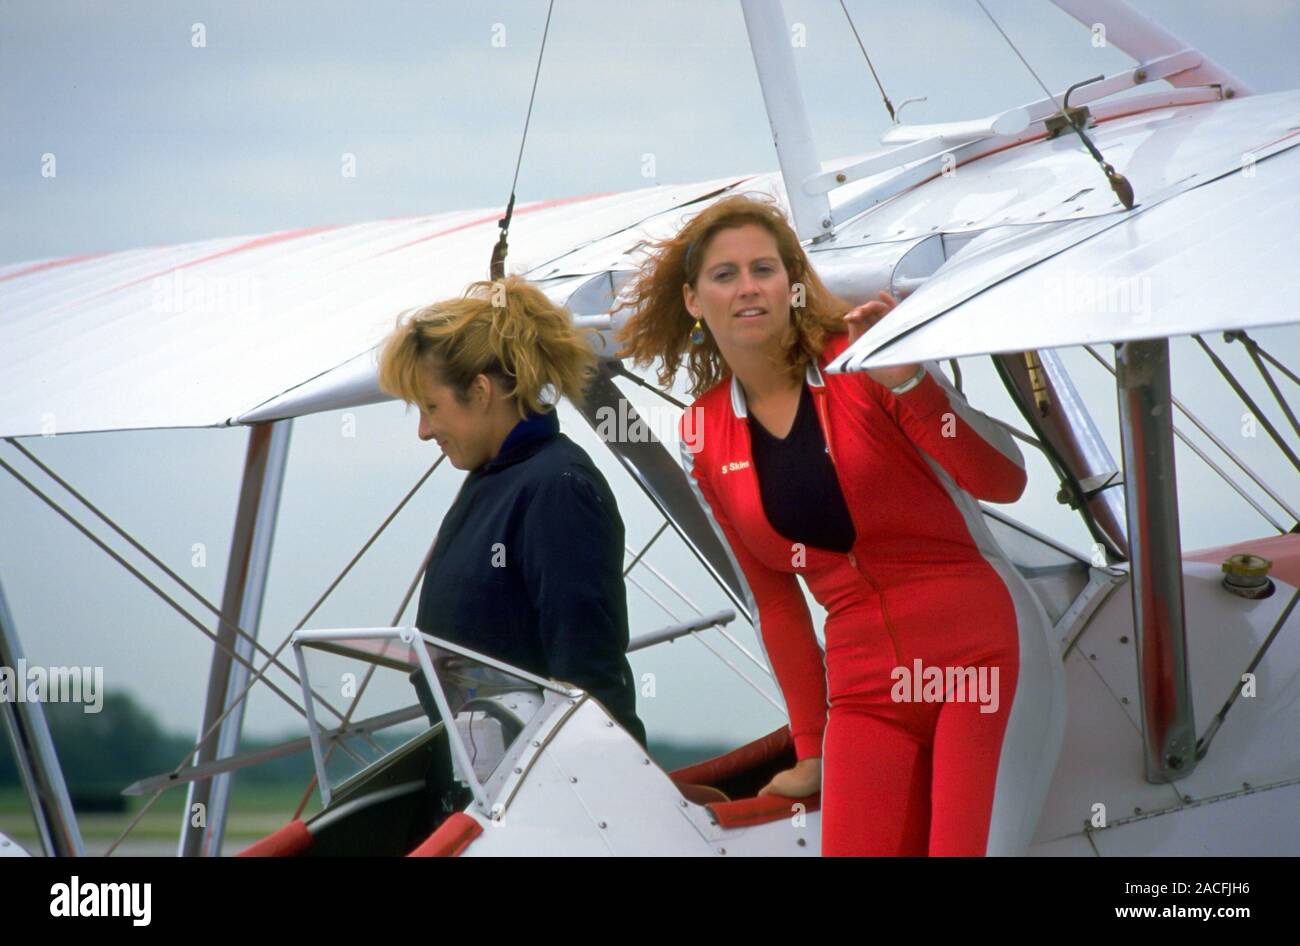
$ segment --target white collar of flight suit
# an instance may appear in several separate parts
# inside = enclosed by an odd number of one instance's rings
[[[733,372],[731,386],[731,399],[734,415],[740,419],[747,419],[747,405],[743,388]],[[824,387],[823,377],[817,362],[817,357],[808,361],[805,372],[805,379],[807,384],[812,387]]]

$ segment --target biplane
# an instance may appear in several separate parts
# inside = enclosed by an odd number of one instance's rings
[[[1273,487],[1178,401],[1171,387],[1169,338],[1191,336],[1292,467],[1300,426],[1281,386],[1300,379],[1249,332],[1296,322],[1300,279],[1300,90],[1262,94],[1121,0],[1052,0],[1086,30],[1096,23],[1135,64],[986,116],[934,126],[895,121],[872,153],[824,160],[811,135],[780,0],[740,0],[781,171],[513,206],[509,262],[593,332],[602,368],[579,415],[594,431],[615,416],[621,431],[646,419],[649,403],[675,417],[683,401],[618,359],[619,295],[642,263],[647,242],[672,233],[707,203],[736,192],[765,193],[783,202],[824,282],[852,302],[888,289],[903,301],[832,364],[833,372],[924,362],[961,384],[960,359],[989,359],[1020,416],[1000,421],[1043,458],[1094,542],[1074,549],[1042,526],[984,507],[985,523],[1038,596],[1063,657],[1064,737],[1030,846],[1019,854],[1079,856],[1300,853],[1299,533],[1295,498]],[[228,578],[216,621],[191,606],[189,620],[215,640],[199,740],[181,765],[128,789],[152,797],[183,789],[208,818],[181,826],[180,854],[221,853],[232,772],[289,752],[311,751],[322,810],[287,824],[246,852],[276,856],[602,854],[815,856],[820,852],[817,801],[756,794],[794,755],[787,727],[685,768],[666,771],[584,693],[398,623],[411,591],[390,624],[364,628],[297,627],[270,640],[258,621],[294,418],[381,402],[373,351],[397,312],[457,293],[484,269],[503,211],[484,209],[0,266],[0,433],[9,442],[0,467],[52,503],[15,464],[51,414],[61,435],[131,429],[244,426],[249,434]],[[768,669],[743,638],[754,600],[676,461],[675,424],[644,423],[638,436],[601,437],[603,465],[636,485],[644,504],[623,514],[663,520],[647,547],[629,550],[628,581],[655,570],[650,545],[672,536],[717,586],[713,602],[696,603],[673,589],[692,614],[634,636],[634,652],[693,636],[779,709]],[[1184,550],[1180,538],[1174,440],[1181,437],[1274,531],[1218,548]],[[4,703],[3,713],[47,854],[81,854],[79,829],[39,704]],[[244,700],[252,685],[272,686],[304,716],[305,738],[253,754],[238,751]],[[1087,405],[1059,351],[1082,348],[1115,377],[1115,404]],[[183,279],[202,286],[261,286],[256,303],[216,321],[185,299]],[[1243,346],[1278,403],[1275,425],[1211,344]],[[368,714],[320,683],[342,672],[388,703]],[[151,344],[115,361],[96,357],[106,332],[129,338],[148,329]],[[0,596],[0,665],[22,659],[19,631]],[[1096,410],[1118,411],[1122,445],[1117,459],[1093,418]],[[160,282],[176,289],[169,319],[152,317]],[[1186,436],[1187,422],[1213,441],[1219,460]],[[437,706],[432,715],[415,699],[417,678]]]

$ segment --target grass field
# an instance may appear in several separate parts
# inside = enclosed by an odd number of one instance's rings
[[[253,842],[275,831],[290,820],[309,784],[306,773],[279,775],[271,779],[236,779],[223,846],[224,855],[237,854]],[[175,856],[187,790],[179,786],[163,794],[114,852],[114,856]],[[77,817],[87,856],[103,856],[147,801],[147,797],[127,797],[125,812],[77,810]],[[18,786],[0,786],[0,830],[33,854],[43,853],[24,791]],[[667,771],[719,754],[730,747],[698,745],[652,744],[649,750],[657,763]],[[318,793],[313,789],[302,817],[309,817],[320,810]],[[298,760],[305,771],[310,771],[305,762]]]
[[[252,842],[272,832],[289,821],[306,788],[306,784],[259,785],[241,786],[237,782],[231,803],[223,849],[226,854],[237,853]],[[114,854],[127,856],[170,856],[175,854],[186,795],[184,788],[176,788],[164,794],[149,810]],[[128,798],[125,813],[78,812],[78,820],[87,855],[100,856],[117,838],[148,799]],[[0,830],[35,855],[42,852],[25,794],[18,788],[0,789]],[[320,809],[318,797],[314,791],[303,816],[309,816]]]

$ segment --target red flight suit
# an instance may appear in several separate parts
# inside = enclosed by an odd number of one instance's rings
[[[805,372],[829,453],[857,534],[849,554],[795,544],[772,529],[763,507],[751,450],[744,391],[732,375],[698,398],[682,419],[682,459],[693,488],[721,533],[750,592],[750,613],[786,702],[798,759],[822,756],[822,854],[972,855],[1022,853],[1032,837],[1065,727],[1063,671],[1044,608],[990,534],[976,499],[1008,503],[1020,497],[1027,482],[1023,459],[1011,436],[993,420],[971,408],[932,362],[919,386],[897,396],[864,373],[824,374],[821,369],[848,346],[848,335],[836,334]],[[797,574],[826,611],[824,658]]]

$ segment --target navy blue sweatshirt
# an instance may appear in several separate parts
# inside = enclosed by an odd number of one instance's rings
[[[573,684],[594,696],[639,743],[645,745],[645,729],[636,714],[634,679],[626,655],[629,638],[625,585],[622,573],[625,531],[612,491],[585,451],[560,432],[557,415],[551,411],[521,420],[507,436],[496,456],[468,474],[442,522],[422,586],[416,623],[420,629],[539,675]]]

